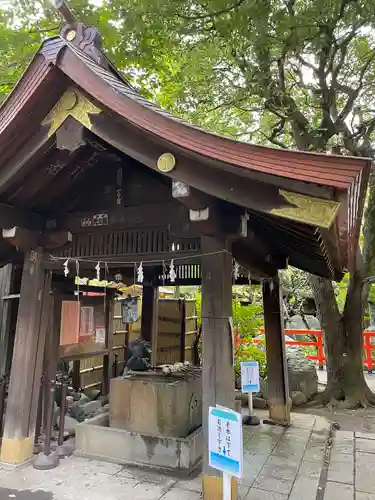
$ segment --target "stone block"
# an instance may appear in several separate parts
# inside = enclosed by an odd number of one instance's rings
[[[143,374],[135,376],[131,375],[124,378],[116,378],[111,380],[110,397],[110,427],[127,430],[137,433],[163,437],[186,437],[194,430],[200,427],[202,423],[201,377],[189,378],[179,378],[171,376],[152,376]]]
[[[98,410],[102,408],[101,402],[99,401],[90,401],[81,406],[86,417],[87,416],[94,415]]]
[[[292,391],[291,395],[292,403],[293,406],[299,406],[308,402],[308,398],[303,392],[299,391]]]
[[[267,401],[261,397],[253,396],[253,407],[256,409],[266,409],[267,407]]]
[[[101,414],[76,426],[76,455],[122,464],[128,464],[145,467],[150,467],[168,470],[176,470],[190,474],[200,462],[203,454],[203,444],[201,427],[185,438],[165,437],[145,435],[111,427],[108,428],[109,414]]]
[[[79,423],[74,419],[68,415],[65,415],[64,422],[64,431],[68,432],[70,436],[74,436],[76,431],[76,428]],[[57,426],[59,429],[59,421],[58,419]]]

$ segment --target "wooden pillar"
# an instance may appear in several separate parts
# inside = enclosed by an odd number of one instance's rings
[[[157,294],[157,290],[156,287],[150,284],[143,284],[142,300],[141,323],[141,331],[142,339],[147,341],[152,342],[153,318],[153,310],[155,299],[155,294]]]
[[[45,370],[46,374],[45,376],[43,406],[43,423],[42,425],[44,431],[47,425],[47,417],[50,401],[51,392],[50,394],[51,383],[55,381],[56,377],[57,367],[59,359],[60,334],[62,299],[61,294],[55,289],[51,298],[51,316],[50,325],[47,332],[45,351],[46,355],[45,364]]]
[[[1,460],[8,463],[19,464],[32,457],[34,436],[43,360],[45,336],[45,328],[41,328],[42,305],[43,299],[46,295],[45,289],[50,283],[49,276],[44,272],[42,264],[43,249],[39,248],[34,251],[30,251],[25,254],[14,348],[5,421],[5,425],[1,451]]]
[[[184,362],[185,361],[186,353],[186,349],[185,351],[186,345],[186,300],[184,299],[179,299],[180,319],[180,362]]]
[[[203,379],[202,383],[203,423],[203,446],[204,452],[203,475],[203,500],[222,500],[222,474],[208,466],[208,408],[217,404],[233,409],[235,408],[235,396],[233,354],[233,342],[230,324],[230,319],[232,315],[232,258],[229,252],[230,250],[226,241],[207,236],[202,236],[201,243],[202,252],[213,254],[202,257],[202,319],[203,341]],[[232,484],[232,497],[236,499],[237,483],[235,479]]]
[[[12,300],[18,300],[16,299],[3,298],[8,296],[14,292],[12,285],[14,280],[14,265],[9,264],[0,269],[0,377],[6,373],[7,369],[7,360],[9,353],[10,330],[11,314]]]
[[[287,364],[285,349],[284,320],[283,316],[281,292],[278,275],[271,280],[263,281],[263,296],[267,363],[268,385],[268,400],[270,420],[281,425],[288,425],[290,422],[290,413],[291,403],[289,395]]]
[[[113,319],[114,309],[113,304],[114,300],[112,295],[107,295],[105,299],[105,327],[107,344],[108,354],[104,356],[103,361],[103,383],[102,394],[106,396],[110,391],[110,379],[112,378],[114,357],[113,352],[114,335],[113,328]]]
[[[152,299],[151,308],[151,338],[152,348],[151,363],[152,367],[157,366],[158,356],[158,341],[159,319],[159,296],[158,287],[155,287]]]

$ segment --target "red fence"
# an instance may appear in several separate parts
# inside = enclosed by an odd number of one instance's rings
[[[317,361],[320,369],[323,369],[325,362],[323,338],[322,330],[302,330],[286,329],[284,334],[288,336],[292,335],[297,336],[299,335],[304,336],[312,336],[316,338],[316,340],[307,341],[289,340],[285,342],[287,345],[306,346],[312,347],[316,349],[316,355],[306,355],[306,357],[312,360]],[[375,341],[373,344],[370,338],[375,337],[375,332],[371,331],[363,331],[364,355],[364,364],[367,368],[369,373],[372,373],[373,367],[375,363],[375,359],[372,358],[372,351],[375,351]],[[236,328],[235,335],[235,345],[236,347],[241,343],[245,343],[246,341],[240,338]],[[259,339],[253,339],[253,343],[259,343],[263,341]],[[261,329],[261,333],[265,332]]]

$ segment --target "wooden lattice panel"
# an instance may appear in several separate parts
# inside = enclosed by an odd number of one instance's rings
[[[159,253],[167,253],[172,252],[177,254],[183,252],[199,251],[200,241],[195,239],[190,240],[176,241],[170,237],[169,228],[151,228],[149,229],[115,230],[107,231],[97,231],[73,234],[73,239],[71,244],[67,247],[61,250],[55,252],[55,256],[72,257],[93,257],[116,256],[127,254],[152,254],[156,256]]]

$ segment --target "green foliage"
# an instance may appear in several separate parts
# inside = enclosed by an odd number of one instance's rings
[[[236,297],[233,301],[233,326],[238,328],[241,338],[249,340],[258,335],[260,330],[263,326],[264,323],[263,318],[263,308],[260,302],[255,302],[245,305],[241,304],[240,299]]]
[[[195,292],[196,309],[197,321],[198,330],[201,326],[202,322],[202,297],[200,289]]]
[[[108,54],[119,68],[140,88],[145,96],[159,101],[161,105],[197,124],[232,137],[259,142],[271,142],[279,146],[318,150],[341,148],[354,154],[374,132],[373,121],[374,80],[375,76],[374,18],[375,0],[265,0],[210,0],[204,3],[197,0],[152,0],[70,0],[69,4],[78,19],[100,28]],[[24,1],[16,0],[4,6],[0,19],[0,69],[3,75],[1,91],[4,96],[25,67],[37,45],[43,38],[56,32],[58,17],[47,0]]]
[[[259,372],[262,378],[265,379],[267,378],[267,372],[266,353],[264,347],[264,342],[255,344],[251,343],[241,344],[235,353],[235,372],[236,376],[240,376],[240,363],[243,361],[257,361],[259,364]]]

